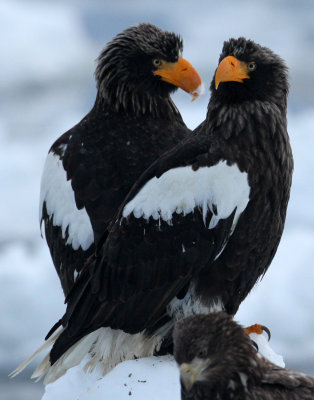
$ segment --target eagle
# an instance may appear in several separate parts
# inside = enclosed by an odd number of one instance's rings
[[[258,354],[249,337],[238,323],[233,320],[231,316],[223,312],[215,312],[207,315],[202,314],[190,316],[177,322],[173,331],[174,345],[174,356],[180,369],[181,395],[181,400],[206,400],[210,399],[239,400],[297,400],[308,400],[314,398],[314,378],[291,370],[279,367]]]
[[[125,30],[113,39],[100,54],[95,74],[98,89],[95,103],[92,109],[80,122],[57,139],[50,149],[45,164],[41,182],[40,205],[40,221],[44,226],[46,240],[65,295],[67,296],[76,278],[86,261],[95,251],[95,244],[103,234],[132,186],[149,165],[167,150],[183,140],[190,132],[170,97],[171,93],[179,87],[197,97],[201,86],[201,80],[197,72],[189,62],[182,58],[183,44],[181,37],[173,33],[164,31],[149,23],[143,23]]]
[[[243,37],[224,42],[218,66],[211,83],[211,95],[206,118],[195,131],[151,164],[133,186],[121,205],[119,211],[99,241],[95,252],[86,263],[68,296],[66,312],[48,333],[44,347],[52,344],[52,349],[36,370],[33,376],[39,378],[46,374],[44,382],[51,382],[66,372],[68,368],[79,363],[89,353],[86,370],[91,370],[100,363],[104,374],[122,360],[148,356],[171,346],[174,322],[192,314],[206,314],[221,310],[233,316],[240,304],[260,277],[266,272],[276,252],[283,231],[291,184],[293,161],[287,130],[286,112],[288,88],[287,69],[283,60],[269,49]]]

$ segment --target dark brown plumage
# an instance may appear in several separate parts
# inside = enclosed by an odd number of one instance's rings
[[[86,354],[75,346],[81,339],[92,356],[92,364],[101,361],[105,372],[112,367],[112,359],[116,363],[128,357],[149,355],[171,340],[173,322],[193,313],[208,313],[219,310],[234,314],[242,301],[269,266],[278,246],[283,230],[290,190],[293,162],[286,125],[286,110],[288,87],[286,66],[282,60],[270,50],[243,38],[226,42],[211,87],[211,96],[206,119],[195,132],[157,160],[143,173],[124,200],[116,217],[100,241],[96,254],[87,263],[69,296],[66,313],[49,333],[48,338],[59,326],[62,330],[50,353],[51,372],[58,369],[73,351],[79,360]],[[111,348],[111,335],[116,335],[125,345],[108,357],[104,349]]]
[[[41,221],[44,225],[45,234],[54,264],[60,279],[65,295],[69,293],[77,276],[87,259],[95,250],[95,244],[104,233],[126,195],[143,171],[159,156],[179,142],[190,133],[169,95],[179,87],[187,91],[193,92],[201,82],[197,73],[187,61],[181,58],[183,47],[182,39],[176,34],[163,31],[150,24],[141,24],[127,29],[115,37],[100,54],[95,74],[98,92],[94,107],[80,122],[60,137],[52,146],[48,155],[41,186]]]
[[[284,227],[293,171],[293,158],[287,128],[286,114],[287,110],[288,81],[287,68],[283,60],[269,49],[244,38],[225,41],[219,61],[231,60],[230,69],[235,59],[239,64],[234,66],[238,71],[245,68],[248,78],[238,82],[233,80],[225,81],[223,77],[216,91],[217,73],[211,84],[212,97],[209,104],[207,118],[195,131],[200,134],[210,134],[211,144],[208,154],[197,162],[198,166],[224,158],[230,163],[238,165],[241,171],[247,171],[250,189],[250,200],[222,254],[211,266],[201,272],[196,284],[199,295],[207,302],[214,298],[221,298],[224,305],[223,309],[233,316],[241,303],[255,284],[265,273],[277,251]],[[251,64],[254,65],[253,71],[249,70]]]
[[[174,330],[174,355],[180,369],[181,385],[181,396],[182,400],[275,400],[309,400],[314,398],[314,378],[305,375],[294,371],[278,367],[258,354],[249,337],[240,325],[233,321],[231,316],[220,312],[207,315],[192,316],[178,322]]]

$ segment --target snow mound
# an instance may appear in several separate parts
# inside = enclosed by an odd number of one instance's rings
[[[90,374],[86,374],[83,369],[86,359],[83,360],[80,365],[71,369],[62,377],[55,382],[46,386],[44,395],[42,400],[54,400],[58,398],[70,400],[131,400],[129,399],[171,400],[180,398],[180,394],[179,371],[173,357],[169,356],[152,357],[122,362],[104,377],[101,377],[101,373],[97,371]]]

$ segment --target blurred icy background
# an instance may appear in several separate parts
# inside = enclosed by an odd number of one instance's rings
[[[261,322],[272,330],[272,347],[284,356],[287,366],[314,375],[314,156],[314,3],[310,0],[213,1],[135,0],[130,1],[72,0],[0,0],[0,172],[1,194],[0,223],[0,396],[2,400],[39,400],[43,390],[41,384],[28,383],[29,370],[11,382],[6,375],[39,345],[52,324],[60,317],[64,309],[62,293],[44,241],[40,237],[38,218],[38,204],[40,177],[47,151],[54,140],[81,119],[90,109],[95,98],[94,60],[107,41],[123,29],[139,22],[149,21],[165,29],[181,33],[185,43],[184,55],[199,71],[207,88],[215,68],[223,41],[231,37],[243,35],[271,48],[285,59],[290,68],[291,84],[289,107],[289,130],[295,158],[295,174],[285,233],[275,259],[268,273],[243,304],[236,318],[244,325]],[[204,119],[209,96],[208,92],[194,104],[185,93],[176,93],[174,99],[189,127],[194,128]]]

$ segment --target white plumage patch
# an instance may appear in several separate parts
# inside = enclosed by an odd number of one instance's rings
[[[234,225],[249,202],[249,198],[250,188],[248,184],[247,173],[240,171],[237,165],[227,165],[226,161],[221,161],[217,164],[210,167],[202,167],[194,171],[191,166],[175,168],[166,172],[159,178],[153,177],[126,206],[123,211],[123,217],[128,217],[132,212],[136,218],[143,218],[148,219],[151,217],[157,220],[161,219],[170,223],[174,212],[185,215],[193,212],[196,207],[202,207],[204,223],[209,208],[212,212],[215,206],[215,212],[210,222],[209,229],[215,228],[220,219],[226,218],[236,209],[234,220]]]
[[[180,299],[176,297],[169,303],[167,307],[167,311],[168,315],[176,321],[180,320],[194,314],[208,314],[214,312],[223,311],[224,307],[220,298],[215,301],[213,301],[209,304],[205,304],[201,301],[200,297],[195,294],[195,288],[192,283],[184,298]]]
[[[66,172],[58,155],[50,152],[47,157],[45,164],[41,182],[40,199],[40,222],[42,217],[43,202],[46,201],[46,206],[49,217],[53,219],[53,225],[62,227],[62,237],[65,238],[66,230],[68,227],[68,236],[66,244],[70,244],[75,251],[80,247],[84,250],[88,249],[94,240],[93,232],[90,220],[85,209],[79,210],[76,205],[73,191],[70,180],[69,182],[66,177]]]
[[[135,334],[130,334],[126,333],[121,330],[115,330],[108,327],[106,328],[100,328],[90,333],[82,338],[71,347],[51,366],[49,359],[49,353],[45,356],[32,375],[32,379],[40,380],[45,375],[44,384],[48,384],[53,382],[65,374],[67,370],[81,363],[82,360],[87,358],[87,362],[84,367],[85,372],[93,372],[95,368],[99,368],[104,376],[118,364],[123,361],[139,358],[152,356],[155,350],[159,350],[162,338],[159,334],[149,337],[142,332]],[[37,355],[52,345],[63,331],[63,328],[57,332],[14,371],[9,376],[14,377],[24,370]]]

